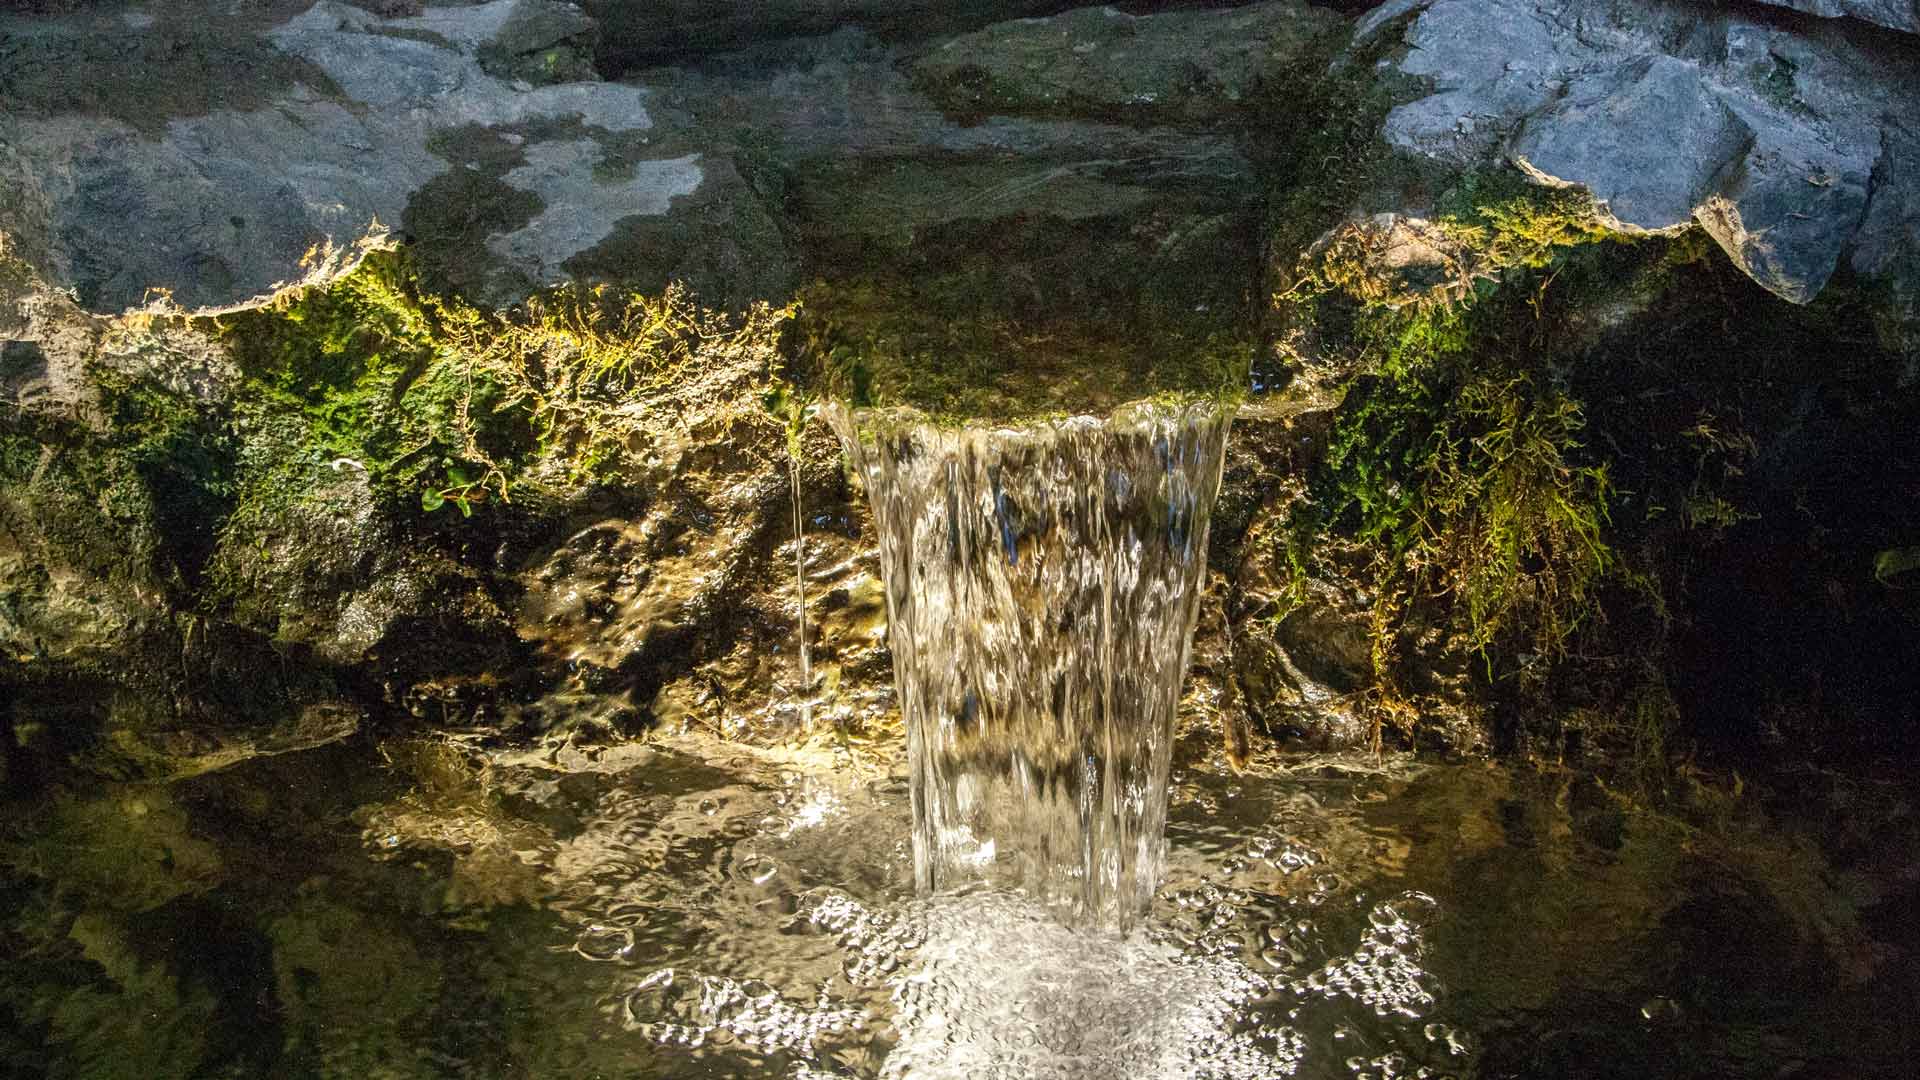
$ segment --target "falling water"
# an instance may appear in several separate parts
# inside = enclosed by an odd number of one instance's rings
[[[1139,403],[1104,421],[1083,417],[989,430],[940,427],[912,415],[834,413],[832,420],[868,490],[879,534],[896,677],[909,740],[916,882],[927,893],[979,879],[1021,889],[1074,921],[1127,927],[1151,900],[1163,867],[1172,730],[1203,578],[1210,512],[1218,487],[1231,409],[1215,403]]]
[[[811,729],[812,692],[807,621],[807,602],[805,582],[805,545],[799,452],[790,439],[788,456],[790,497],[795,553],[795,580],[798,615],[796,632],[800,682],[798,694],[803,728]]]

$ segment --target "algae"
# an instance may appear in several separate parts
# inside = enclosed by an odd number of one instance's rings
[[[958,221],[914,229],[902,247],[849,246],[829,253],[827,273],[799,291],[798,370],[819,391],[857,407],[912,407],[944,423],[1014,421],[1077,413],[1103,414],[1126,402],[1164,394],[1235,400],[1245,394],[1259,334],[1244,290],[1257,264],[1239,213],[1216,213],[1198,217],[1177,217],[1120,235],[1112,218],[1037,217],[1009,222]]]

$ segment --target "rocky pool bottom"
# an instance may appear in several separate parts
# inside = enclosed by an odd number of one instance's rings
[[[1483,763],[1433,764],[1403,758],[1270,756],[1235,776],[1205,733],[1188,734],[1175,749],[1167,876],[1144,923],[1129,937],[1066,929],[1014,895],[981,890],[915,898],[904,746],[818,744],[769,751],[682,735],[624,747],[506,754],[448,741],[355,741],[272,757],[166,785],[105,785],[60,794],[5,817],[0,994],[0,1075],[63,1077],[1859,1077],[1912,1075],[1920,982],[1908,914],[1920,879],[1920,833],[1909,788],[1805,773],[1790,797],[1687,781],[1655,812],[1582,774]]]

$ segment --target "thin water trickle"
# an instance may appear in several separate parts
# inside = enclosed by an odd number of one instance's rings
[[[830,417],[868,493],[878,531],[896,679],[908,734],[917,886],[927,894],[977,880],[1018,889],[1075,922],[1126,928],[1147,908],[1161,876],[1173,725],[1205,569],[1207,536],[1232,409],[1219,403],[1144,403],[1123,408],[1106,421],[1077,417],[993,430],[942,427],[914,414],[831,412]]]
[[[788,470],[795,555],[795,583],[797,614],[796,636],[800,678],[798,695],[802,728],[810,730],[812,725],[812,683],[808,637],[806,588],[805,581],[805,541],[799,453],[791,444],[788,453]]]

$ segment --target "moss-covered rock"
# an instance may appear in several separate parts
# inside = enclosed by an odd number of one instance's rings
[[[1914,545],[1885,505],[1906,505],[1902,441],[1915,325],[1892,281],[1908,260],[1898,131],[1875,166],[1861,243],[1823,301],[1794,316],[1737,288],[1707,231],[1647,216],[1639,187],[1583,191],[1549,168],[1595,103],[1529,106],[1528,171],[1499,159],[1511,132],[1474,118],[1407,136],[1454,99],[1413,42],[1452,41],[1483,16],[1460,4],[1385,4],[1349,32],[1326,6],[1275,3],[1136,16],[1091,9],[913,42],[852,27],[605,83],[581,64],[594,28],[563,4],[321,5],[195,30],[171,4],[153,14],[174,71],[228,36],[244,58],[263,40],[330,81],[260,99],[246,71],[213,79],[244,111],[156,99],[168,123],[131,142],[121,122],[38,104],[0,140],[0,309],[0,475],[0,634],[16,739],[9,777],[74,763],[116,775],[175,776],[355,727],[362,708],[404,724],[626,739],[659,721],[739,732],[780,730],[814,694],[876,722],[885,711],[885,650],[872,639],[860,529],[824,429],[804,427],[815,396],[990,424],[1110,410],[1150,395],[1248,396],[1213,557],[1223,568],[1207,691],[1267,729],[1341,743],[1404,722],[1456,747],[1538,724],[1546,744],[1652,745],[1646,719],[1692,707],[1668,660],[1706,670],[1709,634],[1684,632],[1696,591],[1752,613],[1768,591],[1731,564],[1768,566],[1795,584],[1795,617],[1831,629],[1844,609],[1885,639],[1905,592],[1871,577],[1876,554]],[[1804,127],[1803,107],[1901,48],[1651,1],[1649,21],[1602,13],[1629,43],[1658,25],[1750,31],[1793,62],[1755,60],[1738,86],[1692,86]],[[185,280],[226,305],[265,273],[252,255],[328,283],[213,318],[91,318],[34,269],[79,273],[85,302]],[[365,224],[260,208],[257,166],[293,138],[301,207],[378,208],[402,252],[348,244]],[[215,160],[206,181],[240,208],[179,225],[149,166]],[[799,462],[807,598],[793,598],[789,455]],[[908,7],[873,23],[946,33],[979,16]],[[800,686],[790,640],[802,608],[813,623],[819,679]],[[1580,93],[1686,84],[1663,59]],[[1859,186],[1842,170],[1804,181],[1819,207]],[[1470,90],[1483,90],[1487,41],[1461,41]],[[1804,706],[1764,713],[1772,731],[1817,729]],[[732,10],[664,15],[660,24],[738,25]],[[16,49],[51,48],[78,32],[64,22]],[[90,256],[107,236],[145,261]],[[363,156],[402,182],[364,187]],[[1580,44],[1545,26],[1556,65]],[[1794,499],[1832,516],[1799,530]],[[72,163],[74,191],[40,182]]]
[[[1297,81],[1300,69],[1313,67],[1330,49],[1328,42],[1344,36],[1345,22],[1328,9],[1290,2],[1267,2],[1221,10],[1181,11],[1135,17],[1111,7],[1087,7],[1049,18],[1003,22],[974,33],[948,39],[914,63],[914,77],[946,111],[969,117],[1000,114],[1110,118],[1129,122],[1214,119],[1251,107]]]

